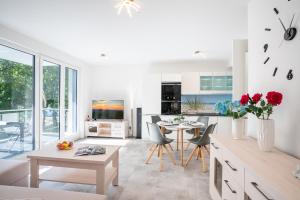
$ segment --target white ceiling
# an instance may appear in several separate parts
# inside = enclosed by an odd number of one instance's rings
[[[247,38],[247,6],[248,0],[137,0],[142,7],[140,13],[135,13],[132,19],[125,12],[118,16],[114,6],[118,0],[6,0],[0,0],[0,24],[8,27],[80,59],[93,65],[112,64],[145,64],[159,62],[194,60],[202,59],[192,54],[196,49],[207,52],[207,60],[225,60],[230,64],[231,56],[231,43],[233,39]],[[100,53],[108,54],[106,59],[101,58]]]

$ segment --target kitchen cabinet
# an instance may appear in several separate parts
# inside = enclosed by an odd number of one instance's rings
[[[182,74],[182,94],[185,95],[192,95],[199,94],[200,90],[200,77],[198,72],[186,72]]]
[[[232,92],[232,77],[231,72],[201,72],[203,73],[199,73],[199,77],[200,81],[199,82],[200,86],[199,93],[202,94],[231,94]]]
[[[162,73],[161,76],[161,82],[181,82],[181,74],[179,73]]]

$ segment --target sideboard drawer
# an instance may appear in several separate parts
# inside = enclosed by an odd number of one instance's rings
[[[225,200],[243,200],[244,194],[243,190],[239,184],[234,180],[232,178],[228,171],[224,171],[223,176],[222,195],[222,199]]]
[[[272,190],[250,171],[246,169],[245,172],[245,191],[246,193],[251,199],[256,200],[282,200],[282,198],[281,198]]]
[[[224,160],[223,167],[224,165],[224,170],[228,171],[228,172],[232,178],[233,179],[243,188],[244,188],[244,168],[241,162],[229,151],[225,149],[224,149],[222,153],[223,157],[223,162]]]
[[[214,154],[216,158],[217,157],[221,162],[223,160],[222,151],[223,149],[221,145],[217,142],[213,140],[211,140],[210,145],[210,152],[211,150]]]

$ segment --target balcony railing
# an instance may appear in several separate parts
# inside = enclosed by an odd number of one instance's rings
[[[16,154],[21,153],[25,151],[31,151],[34,146],[33,123],[33,109],[11,109],[9,110],[0,110],[0,158],[11,157]],[[51,141],[59,139],[59,109],[46,108],[42,110],[42,126],[43,128],[42,133],[43,137],[43,141]],[[66,115],[68,111],[66,108]]]

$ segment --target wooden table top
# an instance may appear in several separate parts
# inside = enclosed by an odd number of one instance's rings
[[[178,129],[186,130],[198,128],[200,128],[204,126],[205,126],[205,124],[201,122],[195,122],[193,125],[189,124],[182,123],[178,124],[172,124],[168,122],[165,122],[161,121],[157,123],[159,126],[163,127],[168,130],[180,130]]]
[[[30,152],[27,156],[28,158],[33,159],[59,161],[75,162],[79,163],[100,164],[104,164],[109,160],[111,159],[114,153],[120,149],[120,146],[112,145],[100,145],[106,148],[106,153],[104,154],[97,155],[75,156],[75,152],[76,152],[78,148],[90,145],[94,145],[92,144],[77,144],[75,143],[73,148],[70,150],[58,150],[55,145],[44,148],[43,149]]]
[[[88,200],[106,200],[106,197],[102,195],[96,194],[85,193],[77,192],[66,191],[56,190],[40,189],[36,188],[14,187],[16,186],[6,186],[0,185],[0,198],[9,199],[24,199],[31,198],[35,200],[56,200],[60,199],[69,200],[83,200],[81,199]]]

